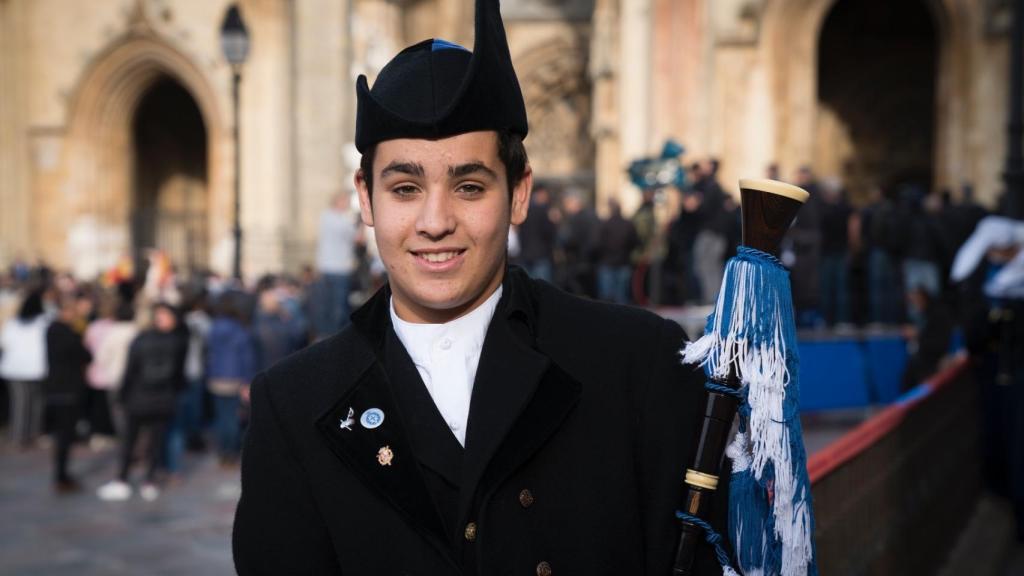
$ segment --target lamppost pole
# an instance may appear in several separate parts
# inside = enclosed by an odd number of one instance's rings
[[[241,279],[242,233],[240,218],[241,208],[241,159],[240,136],[240,98],[241,68],[247,57],[250,43],[247,29],[236,4],[231,4],[228,8],[221,27],[221,43],[223,52],[232,69],[233,126],[232,130],[234,143],[234,187],[233,228],[234,252],[232,273],[235,279]]]
[[[234,192],[233,215],[233,229],[234,249],[232,274],[235,279],[241,279],[242,233],[240,220],[241,172],[241,157],[239,120],[240,100],[239,96],[241,79],[240,67],[235,66],[232,75],[233,120],[234,162]]]
[[[1010,217],[1019,219],[1024,218],[1024,100],[1022,100],[1022,83],[1024,83],[1024,0],[1013,0],[1013,22],[1010,59],[1009,92],[1009,109],[1007,129],[1007,152],[1005,168],[1003,175]]]

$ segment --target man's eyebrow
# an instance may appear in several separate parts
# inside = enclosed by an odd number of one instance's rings
[[[425,171],[422,165],[414,162],[405,162],[393,161],[383,169],[380,175],[382,178],[392,173],[398,173],[420,177],[424,176]]]
[[[448,167],[448,174],[450,178],[458,178],[479,172],[483,172],[492,179],[497,179],[497,175],[493,170],[489,168],[482,162],[477,161],[453,166]]]

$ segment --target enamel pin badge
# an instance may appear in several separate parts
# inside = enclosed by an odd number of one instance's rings
[[[340,429],[348,430],[350,431],[352,430],[351,426],[355,423],[354,416],[354,409],[350,407],[346,418],[340,421]]]
[[[379,427],[384,421],[384,412],[377,408],[370,408],[363,413],[360,419],[360,422],[363,427],[367,429],[374,429]]]
[[[377,454],[377,458],[378,462],[381,466],[390,466],[394,457],[394,454],[389,446],[384,446],[379,449]]]

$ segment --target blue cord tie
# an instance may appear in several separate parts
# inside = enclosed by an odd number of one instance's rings
[[[707,542],[713,546],[718,560],[723,569],[727,567],[731,568],[729,558],[721,543],[723,537],[715,531],[709,523],[695,516],[677,510],[676,517],[680,520],[694,524],[701,528],[705,531],[705,538]]]
[[[716,383],[716,382],[710,380],[705,383],[705,388],[710,391],[716,392],[732,396],[738,399],[742,400],[742,396],[740,391],[728,386]]]

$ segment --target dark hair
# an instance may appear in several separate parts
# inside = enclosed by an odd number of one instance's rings
[[[44,313],[43,300],[43,289],[34,289],[26,295],[25,299],[19,309],[17,316],[18,319],[25,322],[32,320]]]
[[[524,176],[528,160],[528,156],[521,136],[504,130],[497,132],[498,157],[505,167],[510,198],[515,188],[521,181]],[[360,168],[372,203],[373,183],[373,165],[377,144],[372,144],[362,156],[360,162]]]
[[[248,324],[250,313],[252,307],[246,294],[237,290],[228,290],[219,295],[214,305],[214,315],[221,317],[230,318],[235,320],[242,324]]]
[[[177,319],[179,315],[179,311],[176,306],[164,300],[161,300],[156,302],[151,305],[151,311],[154,315],[158,310],[163,309],[169,312]]]
[[[116,321],[121,322],[130,322],[134,321],[135,315],[135,310],[131,302],[122,300],[117,306],[115,316]]]

